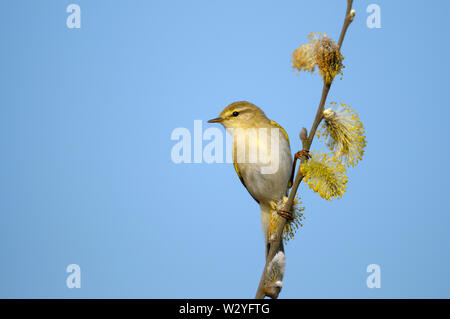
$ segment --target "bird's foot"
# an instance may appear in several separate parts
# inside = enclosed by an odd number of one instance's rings
[[[300,159],[301,161],[302,157],[304,157],[307,159],[310,159],[311,157],[311,155],[310,155],[308,150],[302,150],[295,153],[295,158]]]
[[[278,215],[284,218],[289,221],[291,221],[295,218],[293,218],[293,214],[289,211],[283,210],[279,209],[281,210],[277,210]]]

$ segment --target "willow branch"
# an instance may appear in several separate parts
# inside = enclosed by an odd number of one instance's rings
[[[282,287],[271,287],[265,286],[267,274],[268,266],[270,262],[281,249],[283,240],[282,238],[283,232],[287,222],[286,218],[280,217],[281,219],[274,238],[269,238],[270,242],[270,249],[267,255],[265,265],[255,297],[257,299],[262,299],[266,296],[277,299]],[[324,81],[321,98],[319,104],[314,121],[308,136],[305,129],[303,128],[300,134],[303,150],[309,151],[317,129],[323,117],[324,106],[332,83],[327,83]],[[353,0],[347,0],[347,9],[338,44],[339,49],[341,48],[346,32],[354,17],[354,11],[352,11],[352,6]],[[282,209],[290,212],[299,186],[304,177],[299,168],[287,201]],[[303,156],[300,163],[300,167],[308,159]]]

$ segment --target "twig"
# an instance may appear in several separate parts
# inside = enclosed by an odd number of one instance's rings
[[[262,299],[266,296],[276,299],[281,291],[281,287],[265,287],[268,267],[270,262],[281,248],[283,239],[282,238],[283,233],[287,220],[281,216],[281,220],[278,226],[276,234],[273,240],[270,238],[270,249],[266,258],[266,262],[255,297],[257,299]],[[300,135],[303,149],[309,151],[317,129],[322,120],[324,107],[331,85],[331,83],[324,82],[321,99],[318,108],[313,124],[308,136],[304,127]],[[347,8],[345,17],[338,44],[339,50],[341,47],[348,27],[354,19],[354,11],[352,11],[352,6],[353,0],[347,0]],[[296,193],[300,184],[304,177],[300,169],[298,169],[293,186],[289,195],[288,199],[283,208],[286,211],[290,211],[292,207]],[[307,159],[303,156],[299,168]]]

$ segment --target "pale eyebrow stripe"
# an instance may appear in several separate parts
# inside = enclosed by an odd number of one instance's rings
[[[234,110],[236,111],[240,113],[240,114],[243,113],[247,112],[250,110],[247,108],[246,108],[239,110]]]

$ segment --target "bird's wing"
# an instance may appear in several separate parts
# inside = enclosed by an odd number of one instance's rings
[[[235,169],[235,170],[240,180],[243,185],[247,190],[254,200],[259,204],[259,202],[250,192],[245,184],[244,180],[240,173],[238,168],[237,163],[235,160],[233,164]]]
[[[272,120],[270,120],[270,123],[275,126],[279,128],[284,135],[288,142],[289,142],[289,137],[287,133],[283,128],[283,127],[276,122]]]
[[[289,137],[287,133],[283,128],[283,127],[276,122],[272,120],[270,120],[270,123],[275,126],[279,128],[284,135],[288,142],[289,144]],[[292,179],[294,178],[291,178],[288,185],[288,188],[291,188],[293,183]]]

